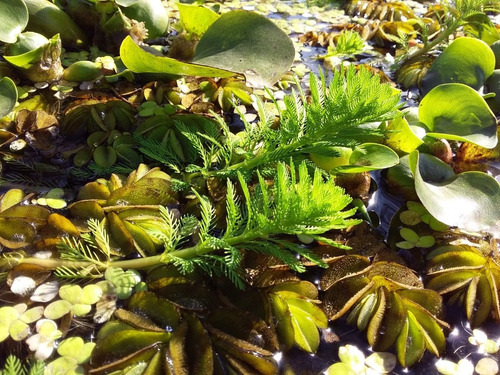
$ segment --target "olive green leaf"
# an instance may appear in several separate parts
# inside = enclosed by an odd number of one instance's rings
[[[389,147],[375,143],[365,143],[355,147],[349,157],[348,165],[342,165],[330,169],[330,173],[358,173],[388,168],[398,164],[399,158],[397,154]]]
[[[438,247],[428,255],[427,274],[429,278],[428,287],[450,297],[450,301],[462,301],[468,320],[473,328],[480,326],[490,315],[499,320],[500,314],[500,297],[498,293],[500,285],[500,266],[495,262],[493,255],[465,245],[450,245]]]
[[[490,47],[484,42],[478,39],[469,37],[462,37],[454,40],[435,61],[428,71],[422,82],[422,86],[425,92],[429,92],[433,88],[441,84],[448,83],[462,83],[471,87],[475,90],[481,89],[485,81],[492,73],[495,67],[495,57]]]
[[[422,100],[419,105],[419,119],[427,128],[427,135],[433,137],[470,142],[486,148],[493,148],[497,143],[496,118],[486,102],[475,90],[461,83],[446,83],[438,86],[432,89]]]
[[[317,292],[313,295],[305,296],[300,292],[304,289],[303,284],[309,282],[304,281],[300,282],[284,283],[289,285],[289,290],[284,289],[282,284],[271,290],[269,295],[271,307],[274,317],[277,321],[276,328],[283,343],[289,347],[293,344],[308,352],[315,352],[319,346],[320,338],[318,328],[326,328],[328,323],[325,315],[322,310],[318,307]]]
[[[358,256],[348,255],[330,265],[330,269],[335,269],[337,262],[341,270],[332,278],[332,271],[320,284],[326,286],[323,308],[330,319],[336,319],[348,313],[347,321],[358,326],[361,331],[366,329],[368,341],[374,350],[385,351],[394,345],[398,353],[398,360],[404,366],[410,366],[421,358],[426,349],[438,356],[444,352],[445,338],[443,330],[448,325],[440,319],[443,313],[441,296],[432,290],[424,289],[421,280],[410,269],[399,264],[383,261],[375,262],[371,265],[361,262]],[[350,273],[349,269],[348,264],[352,264]]]
[[[1,118],[9,114],[14,108],[16,104],[18,98],[18,94],[16,86],[14,82],[8,77],[3,77],[5,78],[0,79],[0,118]]]
[[[483,230],[498,231],[498,226],[500,222],[500,212],[498,208],[500,204],[500,184],[492,177],[484,173],[474,171],[461,173],[456,175],[450,167],[440,160],[432,156],[414,151],[409,155],[409,164],[415,179],[415,186],[418,197],[430,214],[443,223],[461,228],[466,230],[477,231]]]
[[[18,35],[23,31],[28,23],[29,16],[27,7],[23,0],[6,0],[1,2],[0,3],[0,21],[2,25],[0,32],[0,41],[7,43],[14,43],[17,39]]]

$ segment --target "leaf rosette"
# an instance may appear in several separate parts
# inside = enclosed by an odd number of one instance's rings
[[[478,327],[490,316],[497,320],[500,320],[500,296],[499,292],[500,282],[500,266],[498,260],[493,255],[471,246],[463,245],[445,245],[437,248],[428,254],[427,273],[429,279],[427,287],[447,296],[449,303],[459,302],[464,306],[467,318],[473,328]]]
[[[427,350],[439,357],[445,350],[445,338],[443,329],[448,328],[448,324],[442,320],[443,311],[442,300],[439,294],[432,290],[424,289],[421,281],[412,270],[400,264],[382,261],[371,264],[368,258],[357,255],[347,255],[332,263],[321,280],[321,288],[325,290],[323,307],[329,319],[335,320],[347,314],[347,321],[358,326],[359,330],[366,330],[368,342],[375,351],[385,351],[394,346],[397,352],[398,361],[404,366],[410,366],[417,362]]]

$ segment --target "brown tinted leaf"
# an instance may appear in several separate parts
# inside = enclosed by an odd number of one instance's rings
[[[337,260],[330,264],[328,269],[324,273],[321,279],[320,284],[321,289],[325,290],[329,289],[332,285],[346,277],[352,277],[360,273],[365,272],[370,265],[370,261],[367,257],[358,255],[347,255]]]
[[[337,283],[326,291],[323,301],[323,309],[329,319],[334,320],[342,316],[373,287],[374,283],[369,281],[366,277],[360,275],[347,279],[342,280]]]

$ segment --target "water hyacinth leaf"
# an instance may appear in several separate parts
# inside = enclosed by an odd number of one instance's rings
[[[224,14],[208,28],[196,47],[193,62],[198,64],[216,67],[228,71],[232,71],[245,75],[248,84],[255,87],[272,86],[283,74],[289,70],[295,55],[295,50],[292,42],[285,32],[278,27],[270,20],[258,14],[242,10],[236,10]]]
[[[16,104],[18,96],[17,89],[15,84],[9,77],[5,77],[0,80],[0,118],[1,118],[7,115],[12,111]],[[0,10],[0,14],[2,14],[1,9]]]
[[[0,21],[2,25],[0,32],[0,41],[7,43],[14,43],[17,39],[18,35],[23,31],[28,23],[29,16],[27,7],[23,0],[5,0],[0,3]]]
[[[462,83],[471,87],[475,90],[479,89],[483,86],[484,82],[492,73],[495,67],[495,56],[491,48],[484,42],[478,39],[469,37],[462,37],[454,40],[435,61],[428,71],[422,82],[423,91],[427,92],[438,85],[448,83]]]
[[[205,32],[220,16],[212,10],[201,6],[180,3],[176,3],[179,10],[180,21],[184,30],[190,34],[195,34],[201,37]]]
[[[148,39],[153,39],[161,37],[167,33],[169,26],[169,15],[161,0],[137,0],[132,5],[121,8],[122,12],[129,18],[144,23],[148,32]]]
[[[385,128],[388,132],[385,142],[389,147],[399,153],[410,153],[423,143],[419,136],[413,131],[409,124],[408,120],[404,116],[400,116],[388,122]]]
[[[432,156],[415,151],[410,154],[409,163],[415,179],[415,186],[418,197],[430,214],[440,221],[448,225],[472,231],[491,231],[496,234],[500,229],[500,189],[500,184],[492,177],[484,173],[474,171],[470,172],[465,172],[455,175],[450,167],[440,160]]]
[[[496,118],[486,102],[475,90],[463,84],[457,83],[449,83],[440,85],[431,90],[422,100],[419,105],[419,119],[428,129],[427,135],[434,137],[473,143],[486,148],[492,148],[496,146],[497,142],[497,135]]]
[[[349,165],[341,166],[332,169],[331,173],[341,172],[342,173],[358,173],[389,168],[399,163],[399,157],[390,147],[375,143],[364,143],[355,148],[349,158]]]
[[[82,47],[86,45],[88,40],[86,35],[69,16],[69,15],[49,0],[23,0],[28,9],[29,15],[29,20],[26,30],[36,32],[50,38],[59,33],[60,33],[62,42],[66,45],[77,47]]]
[[[187,75],[207,77],[215,77],[226,78],[234,76],[236,73],[212,67],[196,64],[182,62],[174,59],[158,55],[148,52],[137,45],[130,36],[126,36],[120,47],[120,55],[123,63],[130,71],[138,73],[157,73],[177,75]]]

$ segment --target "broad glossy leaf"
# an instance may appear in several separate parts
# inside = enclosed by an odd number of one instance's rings
[[[497,137],[496,118],[486,102],[475,90],[465,85],[457,83],[450,83],[437,86],[428,93],[421,101],[419,107],[419,119],[429,130],[427,135],[433,137],[470,142],[486,148],[493,148],[497,143]]]
[[[9,114],[13,109],[16,104],[18,95],[16,86],[14,82],[8,77],[3,77],[5,78],[0,79],[0,118],[1,118]],[[2,13],[1,8],[3,3],[0,3],[0,16]]]
[[[155,332],[164,332],[165,329],[157,326],[152,320],[147,317],[134,313],[124,309],[118,309],[114,312],[114,316],[132,327],[141,330]]]
[[[220,16],[212,10],[204,7],[195,5],[185,4],[178,2],[177,6],[179,10],[180,21],[185,31],[190,34],[195,34],[201,37],[205,32]]]
[[[169,15],[161,0],[137,0],[132,5],[128,5],[120,10],[129,18],[144,23],[148,31],[148,39],[153,39],[161,37],[167,33],[169,25]]]
[[[134,240],[130,233],[126,228],[124,224],[118,215],[114,212],[110,212],[107,216],[108,224],[109,231],[111,240],[118,245],[118,249],[119,253],[123,255],[127,255],[131,254],[134,250]],[[121,299],[127,298],[130,294],[127,296],[120,296]]]
[[[500,184],[492,177],[482,172],[465,172],[455,175],[449,166],[438,159],[432,156],[415,151],[410,154],[409,163],[414,175],[417,194],[428,211],[438,220],[448,225],[472,231],[491,231],[498,234],[500,224]]]
[[[226,78],[234,76],[236,73],[225,70],[199,64],[187,63],[170,58],[153,54],[141,48],[134,42],[130,36],[127,36],[122,43],[120,49],[120,55],[123,63],[130,71],[138,73],[157,73],[177,75],[187,75],[207,77],[217,77]]]
[[[436,291],[441,294],[449,293],[461,288],[469,283],[472,279],[478,275],[478,270],[458,270],[455,272],[449,272],[436,275],[431,278],[427,284],[428,288]]]
[[[56,213],[53,213],[48,216],[47,221],[48,224],[61,231],[72,236],[79,236],[80,232],[72,222],[66,217]]]
[[[22,32],[28,23],[29,16],[26,4],[21,0],[4,0],[0,2],[0,22],[3,26],[0,30],[0,41],[7,43],[14,43],[17,39],[18,35]]]
[[[349,165],[341,166],[332,169],[331,172],[334,173],[338,172],[345,173],[358,173],[388,168],[398,164],[399,158],[397,154],[389,147],[375,143],[365,143],[356,147],[349,158]]]
[[[272,288],[273,292],[280,294],[280,292],[286,292],[286,291],[294,293],[302,297],[312,299],[318,299],[318,290],[316,286],[310,282],[306,281],[299,281],[297,282],[283,282],[276,285]]]
[[[445,83],[462,83],[471,87],[476,90],[482,87],[486,79],[490,76],[494,69],[495,65],[495,57],[490,47],[484,42],[476,38],[462,37],[454,40],[435,61],[428,71],[422,82],[423,89],[427,92],[436,86]]]
[[[407,120],[404,116],[399,116],[389,122],[387,126],[386,125],[386,130],[390,131],[387,135],[386,144],[394,150],[399,153],[410,153],[423,143],[423,142],[418,135],[414,133]]]
[[[282,75],[289,70],[295,55],[293,44],[287,34],[278,27],[270,20],[258,14],[242,10],[235,10],[224,14],[208,28],[196,47],[193,62],[198,64],[210,66],[229,71],[244,74],[248,83],[252,86],[257,87],[270,86],[277,82]]]
[[[482,254],[478,251],[470,251],[463,247],[458,246],[455,248],[451,248],[447,251],[440,254],[436,253],[430,253],[428,257],[429,261],[427,264],[427,274],[435,275],[441,273],[448,272],[452,269],[458,271],[458,269],[473,269],[485,265],[486,260]]]

